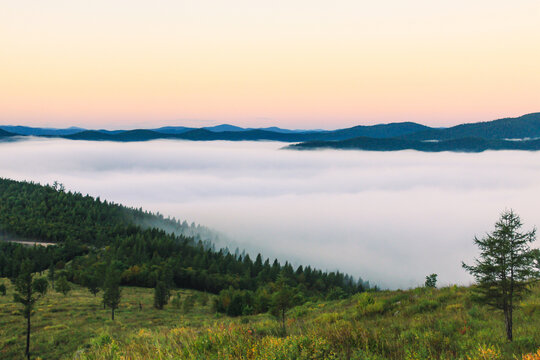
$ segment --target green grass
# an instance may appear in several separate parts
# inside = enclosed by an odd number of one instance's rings
[[[51,290],[46,296],[37,302],[32,319],[31,353],[44,359],[71,358],[78,349],[90,346],[92,339],[97,338],[104,334],[110,334],[121,339],[135,329],[144,328],[158,329],[176,327],[182,325],[201,327],[215,316],[210,307],[210,302],[203,308],[198,303],[190,314],[184,314],[179,310],[169,306],[162,310],[153,309],[153,289],[123,287],[120,307],[115,313],[115,321],[111,321],[110,309],[103,310],[101,292],[95,297],[85,289],[72,284],[74,289],[66,296]],[[7,286],[7,296],[0,296],[0,359],[23,359],[26,329],[24,319],[20,314],[21,305],[13,302],[13,287],[7,279],[0,279]],[[189,290],[181,290],[181,294],[197,293]],[[142,312],[139,307],[139,301],[143,306]]]
[[[32,354],[45,359],[75,358],[83,359],[232,359],[236,358],[261,359],[521,359],[523,354],[535,352],[540,346],[540,287],[535,287],[532,294],[520,304],[514,315],[514,343],[506,342],[502,314],[471,301],[470,289],[462,287],[450,287],[439,289],[420,288],[406,291],[386,291],[360,294],[349,299],[325,302],[307,303],[288,311],[287,336],[283,334],[278,322],[268,314],[238,318],[216,315],[211,309],[210,302],[205,306],[197,304],[188,315],[168,304],[164,310],[153,309],[153,289],[123,288],[122,302],[112,322],[109,311],[102,308],[100,294],[96,299],[87,290],[76,287],[67,297],[53,291],[38,302],[33,318]],[[0,359],[23,359],[25,331],[23,317],[17,314],[21,307],[12,301],[12,286],[3,280],[8,287],[8,296],[0,296]],[[183,295],[197,293],[193,291],[182,290]],[[139,310],[139,301],[143,304],[143,310]]]

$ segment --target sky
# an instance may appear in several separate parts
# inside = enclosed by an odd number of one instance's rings
[[[244,126],[279,126],[289,128],[337,128],[361,124],[414,121],[433,126],[447,126],[465,122],[482,121],[539,111],[540,77],[540,2],[536,0],[455,0],[451,1],[411,0],[348,1],[288,0],[261,1],[245,0],[155,0],[96,0],[90,1],[68,0],[0,0],[0,124],[65,127],[80,126],[91,128],[130,128],[169,125],[203,126],[228,123]]]
[[[439,285],[469,284],[474,280],[461,266],[462,260],[470,264],[479,252],[472,239],[494,230],[494,224],[503,210],[511,208],[520,215],[526,232],[540,224],[538,201],[540,194],[540,152],[507,151],[476,153],[424,153],[415,151],[379,152],[329,150],[321,151],[279,150],[285,144],[272,142],[198,142],[163,140],[138,143],[93,142],[36,138],[1,143],[0,168],[4,177],[46,183],[61,182],[70,190],[177,218],[211,227],[223,234],[233,243],[220,244],[268,257],[329,270],[339,270],[387,288],[408,288],[422,285],[427,275],[437,273]],[[532,247],[540,246],[539,239]]]

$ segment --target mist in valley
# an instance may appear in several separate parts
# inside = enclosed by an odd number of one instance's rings
[[[426,274],[439,274],[439,285],[471,283],[472,279],[461,267],[461,261],[471,262],[477,253],[472,240],[491,230],[501,211],[511,207],[521,216],[527,230],[540,223],[540,153],[536,152],[424,153],[413,151],[385,152],[341,151],[332,150],[316,151],[281,150],[285,143],[265,142],[197,142],[166,140],[136,143],[88,142],[38,138],[0,143],[0,177],[44,183],[61,182],[70,190],[174,217],[190,224],[194,222],[216,230],[220,235],[217,246],[238,247],[252,253],[304,265],[345,272],[385,288],[406,288],[423,284]]]

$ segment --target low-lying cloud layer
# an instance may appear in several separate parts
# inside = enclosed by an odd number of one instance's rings
[[[489,152],[478,154],[446,153],[433,154],[416,152],[304,151],[280,150],[282,143],[262,142],[209,142],[157,141],[141,143],[79,142],[63,140],[34,139],[25,141],[0,143],[0,176],[43,183],[62,182],[66,188],[132,206],[140,207],[215,228],[251,251],[301,264],[310,264],[329,270],[338,269],[384,287],[403,288],[422,284],[426,275],[437,272],[440,285],[454,283],[467,284],[472,280],[461,268],[461,260],[471,261],[477,253],[472,241],[473,237],[490,231],[502,210],[512,207],[520,215],[527,229],[540,224],[540,152]]]

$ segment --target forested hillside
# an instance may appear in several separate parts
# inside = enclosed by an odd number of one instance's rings
[[[299,303],[310,297],[332,297],[339,298],[364,290],[365,285],[347,275],[337,272],[326,272],[302,266],[295,268],[289,263],[281,264],[276,260],[264,259],[260,253],[254,260],[248,255],[232,254],[226,250],[216,250],[199,240],[177,233],[194,229],[173,219],[165,219],[161,216],[111,203],[86,195],[65,191],[61,185],[43,186],[38,184],[0,179],[0,233],[7,239],[29,239],[59,244],[47,247],[25,247],[17,243],[0,242],[0,276],[13,278],[17,276],[23,259],[31,258],[35,271],[42,271],[52,267],[65,272],[69,280],[83,285],[87,279],[102,278],[106,268],[112,264],[121,272],[122,285],[153,287],[161,280],[169,282],[168,286],[194,289],[216,293],[226,289],[225,296],[231,296],[235,301],[224,301],[220,309],[233,316],[246,312],[264,312],[268,310],[268,300],[274,284],[278,278],[293,290]],[[167,231],[150,226],[167,227]]]

